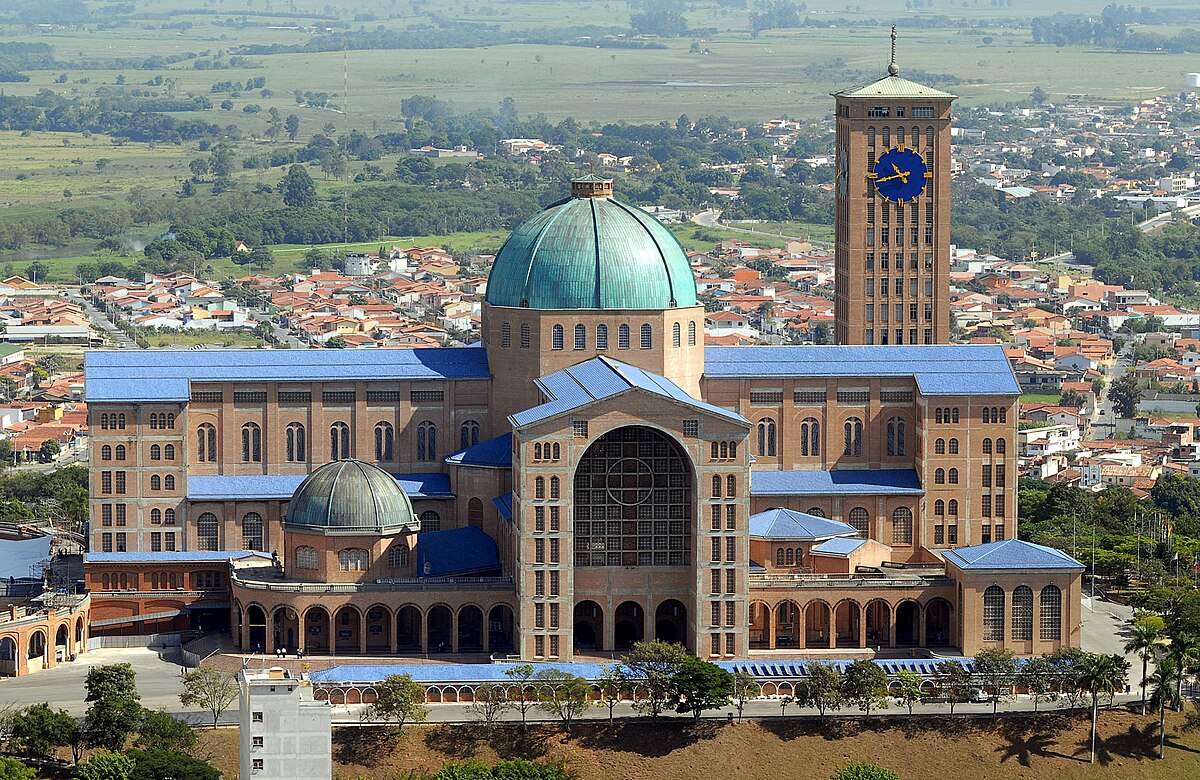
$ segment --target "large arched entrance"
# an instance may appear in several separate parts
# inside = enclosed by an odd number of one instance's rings
[[[11,637],[2,637],[0,640],[0,676],[17,676],[18,670],[17,642]]]
[[[688,645],[687,636],[687,609],[680,601],[672,599],[668,599],[660,604],[656,610],[655,621],[655,638],[661,641],[678,644]]]
[[[945,599],[939,597],[929,601],[925,608],[926,616],[925,639],[925,647],[947,647],[953,644],[951,629],[951,604]]]
[[[361,622],[361,616],[357,608],[345,606],[338,610],[335,620],[335,647],[337,653],[358,653],[360,648]]]
[[[845,600],[838,604],[834,613],[835,643],[837,647],[850,648],[859,647],[861,635],[861,616],[859,603],[853,601]]]
[[[801,611],[796,603],[789,601],[784,601],[777,605],[774,616],[776,624],[775,633],[775,648],[793,648],[799,646],[802,626]]]
[[[750,602],[749,607],[749,644],[751,649],[770,649],[770,636],[771,610],[769,606],[760,602]]]
[[[808,603],[805,612],[806,648],[829,648],[833,647],[831,610],[828,604],[818,601]]]
[[[495,606],[490,610],[488,618],[489,642],[489,651],[493,653],[508,653],[514,651],[514,620],[512,608],[505,604],[500,604]]]
[[[461,608],[458,615],[458,652],[483,652],[483,612],[478,606],[468,605]]]
[[[276,649],[294,649],[298,648],[299,628],[298,614],[291,606],[280,606],[273,611],[272,618],[272,629]]]
[[[58,662],[69,660],[71,655],[70,646],[70,633],[68,624],[61,624],[56,631],[55,650],[55,657]]]
[[[262,607],[255,605],[251,605],[246,608],[247,634],[249,647],[243,650],[254,653],[266,652],[266,635],[267,625],[266,614]]]
[[[693,488],[692,471],[688,457],[673,439],[661,432],[645,426],[629,426],[609,431],[595,440],[581,458],[575,474],[574,505],[575,567],[602,566],[640,567],[685,566],[692,564]]]
[[[890,623],[891,611],[890,605],[882,599],[876,599],[868,603],[866,607],[866,638],[868,645],[878,648],[890,646],[891,640],[891,627]]]
[[[427,616],[427,647],[430,652],[450,652],[452,648],[451,636],[452,626],[452,614],[450,609],[443,605],[436,605],[429,610]]]
[[[46,635],[42,630],[38,630],[30,635],[27,651],[27,662],[30,670],[38,670],[43,668],[45,659],[46,647]]]
[[[315,606],[306,611],[304,618],[304,635],[303,639],[305,652],[311,654],[321,654],[328,653],[330,646],[330,623],[329,614],[323,607]]]
[[[919,628],[920,606],[914,601],[904,601],[896,608],[896,645],[901,646],[913,646],[919,644]]]
[[[603,642],[603,611],[599,604],[590,600],[585,600],[575,606],[573,623],[574,633],[574,646],[577,650],[590,651],[601,650]]]
[[[391,649],[391,632],[392,616],[390,611],[386,606],[377,604],[370,607],[366,613],[366,648],[369,653],[389,653]]]
[[[401,651],[417,651],[421,649],[422,626],[422,618],[420,610],[414,605],[404,605],[397,611],[396,622],[397,649]]]
[[[614,619],[614,644],[617,651],[627,650],[636,642],[643,641],[645,633],[645,611],[638,602],[627,601],[622,603],[617,607]]]

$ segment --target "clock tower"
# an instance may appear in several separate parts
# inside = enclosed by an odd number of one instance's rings
[[[886,76],[869,85],[834,93],[836,103],[835,336],[838,345],[896,345],[949,343],[951,105],[956,96],[901,78],[896,60],[896,30],[891,28],[891,59]]]

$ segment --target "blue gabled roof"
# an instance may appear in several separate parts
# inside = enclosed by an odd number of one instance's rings
[[[513,514],[513,494],[510,492],[503,495],[493,498],[492,502],[504,520],[511,521]]]
[[[171,551],[151,552],[147,551],[133,552],[91,552],[86,555],[86,563],[136,563],[145,562],[168,563],[218,562],[256,557],[271,561],[271,554],[259,551],[222,550],[224,551]]]
[[[844,535],[853,535],[858,532],[855,528],[845,523],[783,508],[775,508],[749,516],[749,533],[752,538],[809,541]]]
[[[837,556],[848,556],[857,550],[863,545],[867,544],[868,540],[859,538],[849,538],[839,537],[830,539],[812,547],[810,552],[814,554],[819,554]]]
[[[132,350],[90,351],[85,354],[85,391],[88,402],[145,401],[187,401],[190,396],[190,382],[231,381],[259,382],[452,379],[489,379],[487,352],[479,347],[355,350],[303,349],[283,350]]]
[[[918,475],[911,469],[898,469],[878,470],[857,469],[851,470],[751,471],[751,495],[811,495],[815,496],[832,495],[924,495]]]
[[[912,377],[922,395],[1020,395],[1020,390],[1002,347],[994,345],[914,345],[910,346],[781,346],[705,347],[705,377],[712,378],[792,377],[799,378],[858,377]]]
[[[438,577],[474,574],[499,569],[500,564],[497,546],[494,540],[479,528],[472,525],[439,531],[422,532],[418,535],[417,548],[417,571],[420,576]]]
[[[515,428],[541,421],[557,415],[567,413],[599,400],[609,398],[634,389],[643,390],[722,417],[748,425],[749,421],[739,414],[694,398],[669,379],[601,355],[536,380],[537,385],[547,400],[542,404],[514,414],[508,418]]]
[[[512,468],[512,434],[509,432],[459,451],[445,458],[445,462],[452,465],[494,468]]]
[[[990,543],[947,550],[944,554],[945,559],[963,570],[1030,569],[1086,569],[1084,565],[1066,553],[1057,549],[1017,539],[1008,539]]]
[[[247,500],[290,499],[307,474],[289,474],[285,475],[205,475],[189,476],[187,482],[187,498],[192,501]],[[454,497],[448,475],[439,473],[399,474],[393,476],[411,499],[445,499]]]
[[[35,571],[36,564],[51,557],[51,536],[41,536],[29,539],[0,539],[0,579],[21,579],[32,578],[41,579],[41,571]]]

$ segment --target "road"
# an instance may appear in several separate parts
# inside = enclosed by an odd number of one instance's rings
[[[1108,394],[1113,382],[1121,378],[1129,369],[1132,359],[1132,343],[1117,355],[1117,359],[1110,368],[1106,370],[1104,379],[1105,385],[1097,399],[1098,411],[1095,419],[1087,430],[1087,438],[1090,442],[1112,438],[1117,431],[1128,432],[1132,427],[1132,421],[1118,418]]]
[[[691,222],[700,226],[716,228],[745,234],[758,235],[770,238],[807,242],[815,246],[829,247],[830,245],[807,238],[798,236],[791,236],[739,227],[731,226],[720,222],[721,210],[710,209],[696,213],[691,219]]]
[[[139,349],[140,347],[122,331],[86,298],[75,291],[69,289],[66,294],[71,301],[82,307],[95,329],[103,335],[118,348],[125,349]]]
[[[278,344],[301,349],[309,347],[309,344],[298,338],[290,332],[282,328],[268,313],[259,311],[250,311],[249,316],[257,322],[268,324],[274,337]]]

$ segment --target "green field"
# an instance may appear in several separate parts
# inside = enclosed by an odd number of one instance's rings
[[[220,345],[230,347],[243,347],[250,348],[267,346],[266,342],[250,333],[234,331],[217,332],[213,331],[166,331],[162,332],[140,333],[139,338],[143,340],[151,347],[183,347]]]
[[[775,234],[784,237],[793,237],[805,240],[828,243],[834,241],[834,232],[832,224],[826,224],[802,222],[762,222],[754,223],[727,221],[722,223],[730,226],[752,230],[763,233]]]
[[[1020,402],[1026,404],[1042,403],[1057,404],[1061,397],[1059,394],[1033,393],[1023,393],[1020,397]]]

